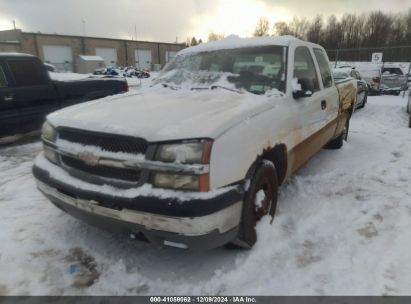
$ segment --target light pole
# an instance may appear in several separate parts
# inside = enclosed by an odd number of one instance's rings
[[[86,22],[83,18],[82,21],[82,26],[83,32],[83,36],[86,36]]]

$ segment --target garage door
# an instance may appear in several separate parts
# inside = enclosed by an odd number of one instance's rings
[[[118,67],[117,66],[117,52],[116,48],[96,48],[96,55],[101,57],[104,59],[106,66]]]
[[[72,51],[71,47],[67,46],[51,45],[44,45],[43,48],[44,61],[53,65],[56,66],[57,71],[73,71],[73,60]]]
[[[145,49],[137,49],[135,51],[136,67],[140,69],[149,70],[151,70],[151,66],[152,58],[151,50]]]

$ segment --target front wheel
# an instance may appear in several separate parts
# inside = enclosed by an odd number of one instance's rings
[[[263,160],[258,166],[253,175],[248,191],[245,193],[242,214],[238,236],[231,244],[237,247],[247,249],[251,248],[257,242],[256,224],[261,218],[269,213],[274,216],[277,204],[278,181],[275,167],[273,163],[269,161]]]

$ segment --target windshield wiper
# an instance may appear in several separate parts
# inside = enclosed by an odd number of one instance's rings
[[[194,87],[190,88],[190,90],[208,90],[211,88],[207,87]]]
[[[224,86],[218,85],[214,85],[209,88],[212,90],[213,90],[217,88],[219,88],[234,92],[241,94],[245,93],[244,92],[240,90],[226,87]]]
[[[234,89],[219,85],[214,85],[210,87],[193,87],[189,89],[192,90],[213,90],[217,88],[221,88],[227,90],[238,93],[243,94],[243,91],[236,89]]]
[[[173,90],[177,90],[181,88],[180,87],[176,87],[168,84],[166,83],[162,83],[161,85],[166,88],[169,88]]]

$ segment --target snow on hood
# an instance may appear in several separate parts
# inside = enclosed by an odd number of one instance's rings
[[[141,137],[151,142],[170,140],[197,138],[216,138],[233,126],[277,104],[272,98],[281,97],[281,93],[270,97],[266,95],[257,95],[249,93],[241,94],[220,89],[201,91],[192,91],[184,90],[174,91],[168,88],[152,88],[140,93],[128,93],[85,103],[60,110],[49,115],[48,120],[56,127],[62,126],[93,131]]]

